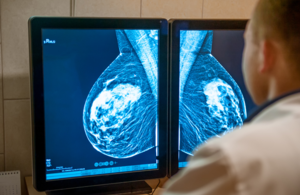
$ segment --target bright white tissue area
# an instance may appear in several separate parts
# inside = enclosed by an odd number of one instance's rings
[[[233,129],[234,127],[229,124],[227,119],[230,115],[229,116],[228,112],[232,112],[234,117],[240,120],[241,120],[239,105],[239,101],[233,90],[231,86],[224,81],[218,78],[214,79],[204,87],[204,94],[206,95],[207,99],[206,103],[207,103],[209,110],[209,111],[212,116],[213,117],[220,118],[220,120],[224,122],[221,128],[225,128],[229,130]]]
[[[101,130],[105,132],[108,128],[120,128],[126,119],[131,118],[130,114],[126,116],[123,115],[126,114],[126,110],[131,107],[131,105],[138,101],[142,95],[140,87],[129,84],[121,84],[116,86],[113,90],[109,90],[108,91],[106,87],[98,96],[94,101],[91,107],[91,114],[90,119],[96,121],[97,125]],[[115,118],[114,122],[118,121],[112,126],[108,126],[104,125],[111,120],[111,116]],[[98,116],[99,110],[105,110],[105,114]]]

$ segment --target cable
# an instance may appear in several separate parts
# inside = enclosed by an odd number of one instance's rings
[[[156,190],[158,187],[160,183],[160,178],[159,181],[153,192],[150,194],[148,195],[153,195]]]

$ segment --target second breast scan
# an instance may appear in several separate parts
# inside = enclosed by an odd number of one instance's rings
[[[242,31],[213,31],[209,30],[205,31],[197,30],[180,30],[180,64],[179,68],[180,72],[179,107],[179,167],[186,167],[186,157],[193,155],[194,150],[200,145],[206,142],[209,138],[222,136],[236,128],[240,128],[247,116],[246,104],[244,95],[245,89],[241,76],[241,54],[243,41],[241,37],[243,33]],[[239,52],[231,51],[236,41],[240,50]],[[224,63],[220,62],[212,53],[213,48],[217,55]],[[238,39],[234,42],[228,43],[233,39]],[[226,51],[229,55],[225,56]],[[216,34],[216,39],[213,38]]]

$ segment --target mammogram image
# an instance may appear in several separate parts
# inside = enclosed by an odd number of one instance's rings
[[[120,53],[117,58],[113,61],[94,83],[89,93],[84,106],[83,115],[83,124],[87,138],[95,149],[105,155],[116,158],[128,158],[139,154],[155,147],[157,115],[157,80],[158,58],[158,30],[116,30],[116,34]]]
[[[190,155],[197,146],[214,136],[220,137],[235,128],[243,126],[243,121],[246,117],[246,110],[244,98],[238,85],[231,76],[215,58],[211,54],[213,38],[213,31],[180,31],[180,88],[179,119],[180,143],[179,150]]]

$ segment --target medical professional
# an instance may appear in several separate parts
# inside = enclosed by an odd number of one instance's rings
[[[163,195],[177,195],[181,194],[196,195],[300,195],[300,0],[260,0],[257,5],[247,26],[245,34],[245,46],[243,58],[243,73],[246,85],[254,101],[260,108],[254,115],[250,116],[242,129],[236,130],[220,139],[215,138],[210,140],[199,148],[190,159],[187,167],[181,171],[166,183]]]

